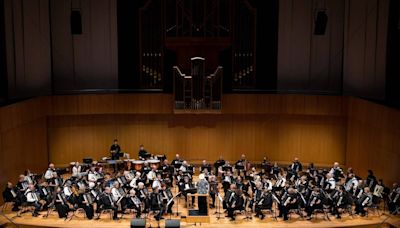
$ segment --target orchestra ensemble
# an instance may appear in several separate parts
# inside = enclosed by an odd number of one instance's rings
[[[358,176],[350,167],[345,172],[336,161],[330,169],[316,168],[312,163],[305,169],[297,157],[289,166],[281,167],[276,163],[272,163],[265,157],[262,163],[256,165],[246,160],[245,154],[232,165],[221,156],[213,165],[204,160],[199,168],[195,168],[177,154],[170,163],[165,156],[149,154],[141,144],[138,154],[139,160],[126,159],[120,160],[123,154],[116,139],[110,149],[111,157],[104,161],[85,163],[74,162],[69,169],[56,169],[52,163],[45,172],[39,175],[26,170],[15,185],[9,181],[3,193],[4,201],[13,203],[12,209],[20,214],[29,211],[36,217],[42,213],[44,218],[52,211],[57,211],[59,217],[67,219],[78,210],[84,211],[86,219],[99,219],[102,212],[107,211],[112,214],[112,219],[117,220],[125,214],[133,213],[137,219],[151,213],[158,222],[167,214],[173,214],[172,208],[175,202],[180,199],[185,201],[189,207],[194,207],[195,201],[194,193],[210,195],[210,202],[206,202],[208,197],[199,197],[197,202],[200,213],[207,214],[208,208],[220,208],[230,220],[235,220],[237,213],[249,214],[263,220],[268,212],[276,219],[288,220],[291,213],[295,213],[306,219],[310,219],[318,213],[323,213],[328,220],[330,215],[340,219],[343,213],[365,216],[370,208],[382,206],[392,214],[399,214],[400,200],[400,186],[395,182],[391,188],[386,187],[382,180],[378,180],[370,169],[365,178]],[[195,173],[199,176],[198,181],[194,181]]]

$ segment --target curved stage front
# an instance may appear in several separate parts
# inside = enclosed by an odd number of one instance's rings
[[[246,228],[263,226],[264,227],[372,227],[400,227],[400,216],[388,216],[386,213],[382,215],[371,214],[367,217],[362,217],[356,216],[352,217],[345,215],[339,220],[330,215],[331,221],[325,221],[322,214],[310,221],[300,219],[297,215],[293,215],[289,221],[285,222],[278,218],[277,222],[269,215],[263,220],[254,217],[247,221],[244,214],[238,214],[235,221],[231,222],[224,214],[220,214],[220,219],[217,218],[216,209],[210,209],[210,223],[204,223],[200,226],[205,228],[212,227],[246,227]],[[105,214],[98,220],[88,220],[83,217],[83,214],[78,214],[68,221],[63,219],[59,219],[56,212],[52,212],[48,218],[36,217],[32,217],[30,213],[23,214],[21,217],[13,217],[17,214],[7,209],[0,220],[4,227],[16,227],[3,216],[5,216],[20,227],[80,227],[84,228],[103,227],[129,227],[134,214],[124,215],[123,219],[116,221],[111,220],[109,216]],[[181,202],[179,206],[180,216],[165,216],[165,219],[181,219],[181,227],[193,227],[195,224],[187,219],[185,217],[188,211]],[[146,227],[165,227],[165,220],[161,220],[159,224],[150,214],[146,222]],[[177,210],[174,207],[174,212]],[[45,214],[43,211],[41,214]]]

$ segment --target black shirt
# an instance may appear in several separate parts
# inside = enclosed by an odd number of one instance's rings
[[[121,149],[119,145],[117,144],[118,145],[115,144],[111,145],[110,150],[111,151],[112,151],[116,153],[120,153]]]

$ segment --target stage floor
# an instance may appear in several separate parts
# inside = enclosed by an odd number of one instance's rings
[[[216,227],[257,227],[261,226],[266,227],[389,227],[388,223],[395,227],[400,227],[400,216],[391,216],[389,217],[385,214],[380,216],[370,214],[369,217],[362,217],[356,216],[352,217],[345,215],[339,220],[330,215],[331,221],[325,221],[321,213],[318,218],[311,221],[303,220],[294,214],[289,221],[285,222],[278,218],[278,222],[269,215],[263,220],[254,217],[250,220],[246,220],[244,215],[238,214],[235,221],[231,221],[222,214],[220,215],[220,219],[217,218],[216,209],[210,209],[210,223],[202,223],[201,227],[209,228]],[[83,217],[83,214],[78,214],[69,221],[63,219],[59,219],[56,212],[51,213],[48,218],[36,217],[32,217],[30,213],[26,213],[19,217],[14,217],[17,213],[11,212],[8,208],[0,219],[0,224],[7,224],[6,227],[15,227],[3,216],[7,216],[13,223],[17,224],[21,227],[80,227],[84,228],[103,227],[130,227],[130,222],[134,214],[124,215],[123,219],[116,221],[111,220],[108,214],[103,214],[100,220],[88,220]],[[181,219],[181,227],[191,227],[199,224],[187,223],[185,217],[189,211],[185,208],[183,208],[184,204],[180,202],[179,209],[181,213],[179,216],[172,215],[171,219]],[[157,227],[159,223],[149,214],[147,217],[147,227]],[[159,227],[165,227],[165,220],[160,220]],[[164,216],[168,220],[170,216]],[[43,211],[41,215],[45,214]]]

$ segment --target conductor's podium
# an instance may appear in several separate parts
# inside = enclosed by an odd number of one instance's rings
[[[197,202],[199,202],[198,199],[200,197],[206,197],[206,205],[207,209],[205,212],[205,213],[199,210],[199,208],[194,209],[190,209],[188,211],[188,215],[186,218],[186,222],[189,223],[210,223],[209,208],[208,209],[209,202],[208,204],[209,199],[209,195],[207,194],[200,194],[194,193],[196,194],[190,194],[190,192],[187,196],[188,198],[188,205],[190,201],[190,197],[195,196],[193,197],[197,198]],[[188,208],[189,208],[189,204],[188,206],[187,204]]]

